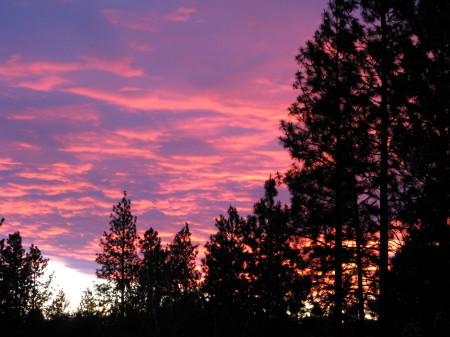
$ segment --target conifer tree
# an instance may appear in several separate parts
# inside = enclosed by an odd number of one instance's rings
[[[19,231],[9,235],[7,239],[0,240],[0,316],[8,317],[14,319],[22,319],[31,314],[42,315],[43,307],[51,296],[50,286],[52,279],[52,275],[46,280],[42,279],[48,260],[43,258],[38,247],[32,244],[28,253],[22,246],[22,238]]]
[[[150,227],[145,233],[143,238],[139,241],[140,250],[143,255],[143,258],[140,265],[139,280],[139,288],[140,296],[144,295],[146,312],[155,315],[155,311],[161,304],[162,298],[167,292],[169,280],[168,279],[168,269],[166,265],[168,255],[167,250],[162,248],[160,238],[157,231]]]
[[[241,306],[247,301],[249,284],[247,267],[251,254],[247,251],[244,241],[243,236],[246,224],[244,219],[240,217],[235,207],[230,206],[227,212],[229,217],[221,215],[216,220],[215,225],[217,229],[217,233],[210,236],[210,240],[205,244],[206,252],[205,256],[202,262],[205,275],[203,288],[206,293],[212,297],[217,305],[230,305],[237,304]]]
[[[6,241],[6,245],[2,244],[3,245],[1,253],[3,262],[3,268],[1,283],[1,311],[4,316],[11,318],[19,318],[24,317],[27,300],[27,281],[28,271],[26,270],[25,259],[25,251],[22,245],[22,239],[20,233],[17,232],[9,235]]]
[[[52,319],[59,319],[64,318],[65,315],[67,315],[67,310],[70,304],[68,300],[64,291],[64,290],[60,289],[57,293],[55,297],[52,301],[47,308],[46,313],[47,317],[51,318]]]
[[[125,317],[126,305],[126,296],[130,289],[137,279],[137,273],[139,260],[136,250],[136,241],[138,238],[136,232],[136,218],[131,213],[131,205],[130,200],[126,198],[127,194],[124,191],[124,196],[118,204],[113,206],[113,212],[110,216],[110,220],[109,224],[110,228],[109,232],[104,232],[99,246],[103,248],[103,252],[97,254],[96,262],[101,266],[96,272],[97,277],[107,280],[112,283],[119,292],[120,296],[120,309],[122,317]]]
[[[406,0],[394,4],[397,16],[403,22],[407,37],[403,45],[401,63],[402,71],[399,75],[405,96],[400,116],[401,123],[396,123],[393,129],[392,143],[395,151],[402,160],[402,169],[399,173],[399,179],[403,185],[401,199],[402,203],[398,217],[402,223],[408,225],[408,236],[403,247],[395,258],[392,273],[392,293],[390,306],[397,324],[406,324],[413,318],[419,325],[426,335],[440,336],[439,331],[429,331],[436,317],[449,315],[450,292],[442,290],[448,288],[450,281],[450,243],[449,206],[450,170],[449,166],[450,122],[449,114],[450,78],[450,31],[447,22],[450,11],[449,1],[418,1]],[[411,277],[415,274],[421,277]]]
[[[93,291],[89,288],[86,288],[83,292],[81,297],[80,302],[76,310],[76,314],[79,316],[83,317],[87,317],[92,316],[96,314],[98,309],[98,304]]]
[[[363,30],[354,13],[357,6],[357,1],[334,0],[330,2],[328,10],[323,14],[323,21],[312,40],[308,41],[306,47],[301,49],[297,58],[300,68],[293,87],[300,90],[300,95],[290,109],[290,116],[295,118],[296,122],[281,122],[285,135],[281,140],[296,162],[291,170],[287,172],[285,180],[292,194],[292,211],[299,235],[311,241],[311,244],[305,247],[305,252],[316,269],[316,284],[319,294],[331,295],[332,301],[335,336],[342,336],[343,311],[346,310],[348,292],[346,279],[348,271],[342,267],[352,261],[349,248],[343,243],[355,239],[353,229],[361,221],[356,221],[358,216],[358,185],[362,177],[361,167],[365,166],[366,159],[364,153],[356,151],[363,145],[371,147],[365,119],[367,114],[364,108],[367,98],[364,89],[360,60],[363,56],[358,45]],[[357,252],[357,256],[361,257],[361,252]],[[359,302],[364,300],[359,295]],[[357,241],[362,241],[359,235]],[[330,301],[324,298],[325,303]]]
[[[254,215],[248,217],[247,222],[248,229],[244,239],[251,252],[251,258],[247,259],[248,271],[250,278],[250,292],[257,308],[266,313],[266,317],[279,319],[289,314],[293,317],[300,317],[306,297],[310,290],[309,279],[302,274],[306,265],[301,255],[300,244],[296,239],[295,230],[290,220],[290,209],[274,199],[278,193],[275,180],[271,178],[265,183],[265,196],[254,205]]]
[[[390,291],[388,275],[389,265],[389,242],[393,224],[398,218],[396,211],[397,201],[401,199],[402,191],[399,183],[403,162],[403,158],[395,149],[396,140],[392,131],[401,123],[402,108],[406,102],[405,87],[400,80],[400,75],[403,71],[400,60],[404,57],[407,34],[404,28],[404,22],[398,15],[398,6],[399,2],[391,0],[374,1],[370,0],[361,0],[361,10],[365,25],[365,37],[363,45],[367,52],[364,61],[365,71],[369,80],[367,87],[371,100],[370,107],[376,146],[373,153],[373,160],[375,167],[373,174],[373,182],[370,193],[377,208],[375,215],[379,224],[379,256],[378,260],[379,282],[379,317],[384,334],[389,335],[389,305]]]
[[[168,257],[167,261],[171,280],[170,293],[173,297],[174,300],[178,300],[182,297],[191,293],[196,289],[198,278],[199,280],[200,275],[196,268],[195,260],[198,253],[197,249],[198,245],[193,245],[191,242],[191,235],[188,223],[186,223],[184,227],[175,235],[173,241],[169,244]]]
[[[25,259],[26,267],[28,270],[29,284],[28,288],[29,296],[28,294],[29,302],[27,311],[31,312],[40,313],[45,303],[51,296],[50,286],[53,278],[53,274],[45,280],[42,279],[46,268],[48,264],[48,259],[44,259],[38,247],[32,244],[29,251],[26,255]]]

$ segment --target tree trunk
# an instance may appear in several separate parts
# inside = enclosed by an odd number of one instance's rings
[[[388,240],[389,238],[388,227],[389,220],[388,207],[388,125],[389,115],[387,97],[387,63],[385,51],[387,50],[387,39],[386,12],[384,7],[381,16],[382,50],[381,63],[381,92],[380,119],[380,170],[379,174],[380,188],[380,231],[379,254],[380,286],[380,312],[381,336],[389,336],[389,318],[388,305],[389,297],[388,274]]]
[[[357,187],[356,177],[354,183],[354,224],[355,232],[356,254],[357,276],[357,288],[358,310],[358,337],[364,337],[365,333],[365,318],[364,301],[363,278],[362,253],[362,241],[363,241],[361,228],[361,224],[359,218],[359,211]]]

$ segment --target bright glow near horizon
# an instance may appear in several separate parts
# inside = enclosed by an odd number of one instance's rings
[[[54,273],[54,280],[52,284],[55,289],[63,289],[70,304],[69,311],[73,312],[76,310],[80,302],[83,291],[88,288],[93,289],[93,284],[99,280],[96,277],[90,274],[83,273],[74,269],[68,267],[62,262],[57,261],[50,258],[44,278]]]

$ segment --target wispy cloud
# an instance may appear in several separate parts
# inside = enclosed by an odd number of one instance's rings
[[[187,8],[181,7],[176,10],[176,11],[165,16],[166,21],[181,22],[186,22],[190,20],[192,14],[196,12],[196,9],[192,8]]]

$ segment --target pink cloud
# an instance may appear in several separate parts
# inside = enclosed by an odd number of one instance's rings
[[[186,8],[183,7],[179,8],[174,12],[164,17],[167,21],[180,22],[185,22],[189,21],[192,14],[196,12],[196,9],[192,8]]]
[[[111,90],[107,90],[91,88],[74,87],[62,90],[67,92],[95,99],[127,108],[151,111],[152,110],[168,110],[177,111],[200,110],[210,110],[236,116],[257,116],[261,123],[262,119],[278,121],[281,115],[274,114],[274,110],[283,111],[279,106],[269,106],[260,102],[244,100],[245,99],[224,99],[223,97],[211,95],[209,96],[201,96],[189,93],[173,92],[159,90],[150,93],[132,92],[114,92]]]
[[[129,41],[128,46],[131,48],[141,52],[150,52],[154,51],[154,48],[150,45],[146,43],[130,42]]]
[[[12,198],[21,197],[25,196],[29,194],[27,191],[19,189],[14,186],[0,186],[0,194],[5,198]]]
[[[14,161],[12,158],[0,158],[0,171],[7,171],[12,169],[16,166],[18,165],[22,165],[22,163]]]
[[[55,88],[61,85],[61,84],[70,83],[70,81],[58,76],[45,76],[43,77],[33,81],[26,81],[18,83],[17,86],[32,89],[38,91],[51,91],[57,89]]]
[[[105,15],[108,20],[112,25],[136,30],[140,30],[153,33],[158,31],[157,26],[157,22],[158,20],[156,16],[150,14],[146,14],[130,12],[126,12],[121,10],[113,9],[104,9],[101,14]]]
[[[3,65],[0,65],[0,75],[9,78],[27,78],[30,80],[22,81],[15,85],[43,91],[53,90],[55,86],[71,82],[63,77],[52,74],[61,74],[69,72],[85,70],[98,70],[112,73],[127,78],[145,76],[144,70],[140,68],[134,68],[130,65],[135,61],[132,57],[127,57],[105,56],[101,57],[90,55],[80,55],[79,57],[84,62],[76,62],[62,63],[39,61],[33,61],[29,62],[23,61],[21,55],[15,54],[10,57]],[[39,76],[44,76],[41,78],[35,78]]]
[[[61,180],[61,177],[57,175],[45,173],[33,172],[20,172],[15,174],[12,176],[30,179],[36,179],[50,181],[54,181]]]
[[[33,193],[35,195],[54,196],[66,193],[75,192],[85,192],[94,190],[98,190],[98,187],[94,185],[87,182],[76,182],[55,184],[49,184],[44,181],[43,182],[31,184],[32,183],[8,183],[7,186],[23,192],[29,194]]]
[[[93,123],[97,125],[101,117],[100,113],[96,111],[94,105],[90,104],[83,104],[81,105],[71,105],[48,108],[43,108],[29,107],[18,113],[11,115],[7,115],[6,118],[12,120],[28,120],[51,121],[61,119],[75,123]]]
[[[119,130],[115,131],[116,134],[124,137],[128,139],[131,139],[143,141],[151,141],[153,142],[159,140],[163,137],[167,135],[167,131],[159,129],[157,130],[149,129],[143,130],[130,129],[126,130]]]
[[[55,63],[35,61],[36,62],[22,62],[22,56],[18,54],[13,54],[10,58],[4,65],[0,65],[0,75],[11,77],[23,77],[27,76],[40,75],[52,73],[60,73],[82,69],[82,65],[79,63]]]
[[[16,142],[15,145],[16,145],[16,149],[21,150],[28,150],[39,151],[41,150],[41,146],[24,142]]]
[[[85,67],[88,69],[101,70],[119,75],[123,77],[137,77],[145,75],[143,68],[132,68],[130,64],[134,61],[134,57],[97,57],[89,55],[82,55],[80,56],[85,62]]]
[[[80,164],[55,163],[48,166],[45,166],[34,169],[26,168],[22,171],[12,175],[13,177],[17,177],[29,179],[34,179],[46,181],[54,181],[67,182],[74,183],[74,177],[80,177],[84,174],[88,172],[92,169],[92,164],[88,163]]]

